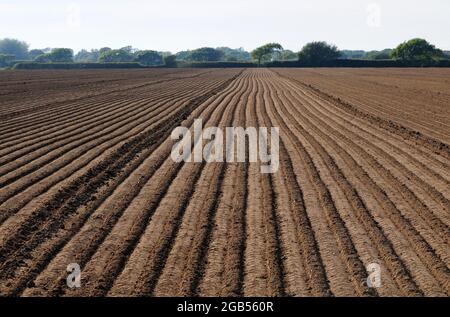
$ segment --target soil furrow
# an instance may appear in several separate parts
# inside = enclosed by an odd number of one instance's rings
[[[167,138],[123,183],[99,206],[77,234],[53,260],[45,270],[36,280],[34,288],[26,290],[24,294],[59,294],[62,290],[64,275],[64,269],[67,264],[67,259],[80,264],[83,268],[84,279],[86,284],[84,288],[84,294],[104,294],[112,283],[114,278],[137,243],[145,228],[145,225],[179,171],[181,164],[167,164],[166,157],[170,155],[171,141]],[[189,119],[184,121],[183,126],[192,124],[193,116],[200,111],[204,112],[204,106],[202,105],[192,112]],[[93,256],[95,260],[93,263],[101,262],[108,266],[101,272],[102,267],[98,266],[90,267],[87,263]],[[147,201],[143,210],[139,213],[144,200]],[[153,192],[148,192],[147,188],[151,188]],[[146,195],[142,197],[144,190]]]
[[[161,201],[154,212],[152,217],[139,241],[109,292],[108,295],[117,296],[123,294],[124,291],[130,294],[152,294],[172,248],[183,219],[183,216],[196,188],[205,164],[206,163],[189,163],[184,164],[174,181]],[[230,113],[230,108],[225,107],[233,96],[238,91],[226,93],[224,100],[216,99],[214,112],[209,122],[209,126],[215,126],[221,121],[221,115]],[[134,285],[131,290],[127,287],[131,284]]]
[[[362,170],[361,176],[367,178],[363,183],[370,185],[372,191],[382,205],[384,210],[388,210],[391,214],[390,220],[391,218],[397,226],[401,226],[401,229],[408,230],[410,235],[405,234],[405,237],[414,239],[413,246],[420,258],[426,261],[428,267],[436,278],[441,280],[442,285],[445,289],[445,276],[446,267],[442,264],[440,259],[432,252],[429,246],[415,230],[408,220],[404,218],[395,206],[387,196],[385,192],[380,189],[366,173]],[[353,164],[352,170],[356,172],[361,168],[351,157],[347,156],[347,160]],[[312,123],[310,129],[313,131],[318,131]],[[418,239],[421,243],[416,243]],[[344,152],[339,152],[343,154],[347,154]],[[305,133],[307,133],[305,129]]]
[[[115,177],[117,172],[121,170],[120,165],[124,166],[136,157],[136,155],[148,147],[154,148],[154,145],[159,143],[170,134],[171,128],[181,122],[204,100],[208,98],[224,88],[228,83],[221,87],[193,100],[175,116],[176,119],[168,118],[160,123],[157,128],[146,133],[141,134],[130,141],[115,154],[119,160],[112,158],[113,165],[97,166],[97,170],[101,173],[96,174],[96,171],[89,171],[85,177],[89,177],[89,181],[79,180],[79,183],[84,184],[81,190],[74,185],[63,194],[70,194],[71,197],[65,206],[61,205],[57,207],[63,215],[76,211],[77,207],[90,200],[96,200],[95,193],[95,189],[100,187],[105,183],[107,178]],[[63,221],[61,215],[56,219],[57,215],[53,214],[49,222],[43,222],[52,226],[46,230],[35,233],[32,241],[27,238],[38,228],[28,227],[33,222],[27,222],[18,230],[18,236],[12,236],[2,245],[0,254],[7,256],[10,251],[19,248],[21,256],[25,258],[30,249],[29,245],[26,249],[20,248],[21,244],[28,240],[32,243],[36,243],[41,240],[35,235],[42,235],[47,238]],[[21,259],[16,255],[13,261],[7,262],[2,267],[2,278],[7,277],[15,266],[13,265]],[[48,203],[42,210],[35,212],[35,217],[42,218],[47,212],[49,207],[55,207]],[[61,202],[58,196],[55,201]],[[130,167],[134,169],[133,163]]]

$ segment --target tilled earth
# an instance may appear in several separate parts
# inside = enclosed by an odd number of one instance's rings
[[[443,69],[160,69],[156,70],[13,71],[0,72],[0,296],[14,296],[450,296],[450,70]],[[260,173],[260,163],[175,163],[171,157],[172,145],[171,133],[178,125],[191,128],[197,118],[202,118],[204,127],[279,127],[279,171],[268,175]],[[81,266],[81,288],[71,288],[66,285],[67,265],[76,262]],[[367,281],[373,263],[381,268],[381,284],[374,288]]]

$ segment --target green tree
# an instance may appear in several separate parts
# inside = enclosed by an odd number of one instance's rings
[[[364,50],[341,50],[340,53],[340,57],[346,59],[361,59],[365,57],[366,53]]]
[[[181,51],[176,53],[175,55],[177,60],[180,61],[184,61],[188,60],[188,59],[190,55],[191,51],[187,50],[188,51]]]
[[[77,53],[74,58],[75,63],[76,62],[83,63],[90,63],[97,62],[98,59],[100,54],[99,51],[99,50],[94,49],[90,51],[88,51],[84,49],[83,49]]]
[[[132,62],[134,58],[134,56],[126,51],[120,49],[118,50],[104,50],[100,55],[98,61],[102,63],[107,62]]]
[[[298,57],[298,53],[294,53],[293,51],[289,50],[282,50],[279,55],[280,60],[286,61],[287,60],[296,60]]]
[[[104,53],[112,50],[112,49],[108,47],[104,47],[99,49],[99,53],[100,55]]]
[[[158,54],[160,54],[164,59],[164,57],[172,55],[173,54],[169,51],[159,51]]]
[[[409,61],[417,61],[428,62],[440,58],[444,56],[442,51],[426,41],[425,39],[416,38],[403,43],[402,43],[395,48],[391,53],[391,57],[397,59]]]
[[[142,51],[138,51],[135,55],[135,60],[141,64],[145,66],[154,66],[163,64],[163,59],[161,55],[157,52],[152,50],[144,50]]]
[[[40,49],[34,49],[29,51],[29,58],[32,60],[34,60],[37,56],[45,54],[45,51]]]
[[[223,52],[220,51],[216,49],[208,47],[203,47],[190,51],[190,52],[187,58],[187,60],[195,61],[199,62],[218,61],[223,57]]]
[[[133,48],[133,47],[129,45],[130,46],[126,46],[119,49],[123,51],[124,51],[129,54],[132,55],[136,54],[139,50],[137,48]]]
[[[284,49],[282,47],[280,44],[276,43],[269,43],[264,45],[257,48],[251,52],[252,58],[258,61],[258,66],[260,66],[262,61],[265,56],[271,55]]]
[[[72,49],[68,48],[53,48],[50,54],[50,58],[52,62],[73,62],[73,58],[74,54]]]
[[[323,41],[317,42],[312,42],[305,45],[299,53],[299,60],[311,66],[320,65],[327,61],[339,58],[341,54],[335,45],[331,45]]]
[[[35,60],[37,62],[47,63],[54,62],[63,62],[61,63],[73,62],[73,50],[68,48],[54,48],[50,53],[42,54],[36,57]]]
[[[168,55],[164,56],[164,65],[167,67],[177,67],[176,55]]]
[[[0,40],[0,54],[14,55],[16,60],[24,60],[28,59],[28,49],[29,45],[26,42],[20,41],[16,39],[5,38],[5,39]]]
[[[11,65],[15,58],[15,56],[10,54],[0,54],[0,67],[7,67]]]
[[[223,54],[222,60],[227,61],[251,61],[251,57],[250,53],[246,51],[242,48],[233,49],[228,47],[218,47],[217,50],[221,51]]]
[[[48,63],[52,62],[51,58],[50,53],[46,53],[39,55],[37,57],[36,56],[34,60],[35,62],[44,63]]]
[[[372,60],[389,59],[392,51],[392,49],[385,49],[381,51],[371,51],[367,52],[364,56],[364,58]]]

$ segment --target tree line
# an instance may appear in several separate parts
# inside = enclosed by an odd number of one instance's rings
[[[444,59],[450,59],[450,52],[444,52],[428,42],[424,39],[416,38],[402,43],[393,49],[387,49],[380,51],[372,51],[368,52],[362,51],[355,51],[360,53],[360,56],[351,55],[353,51],[340,51],[336,46],[323,41],[311,42],[307,44],[298,52],[297,57],[298,61],[305,65],[316,66],[322,65],[330,61],[345,58],[351,59],[386,60],[390,59],[403,61],[418,62],[425,64]],[[283,48],[279,43],[269,43],[255,49],[252,53],[253,58],[259,65],[264,62],[274,61],[274,55],[282,54]]]
[[[176,67],[177,63],[202,62],[254,62],[259,65],[277,61],[300,61],[303,65],[319,66],[329,61],[339,59],[386,60],[390,59],[406,61],[418,61],[426,64],[437,60],[450,58],[450,52],[442,51],[423,39],[417,38],[399,44],[396,48],[379,51],[361,51],[339,50],[336,46],[322,41],[307,43],[298,53],[285,49],[278,43],[269,43],[259,47],[248,53],[242,48],[234,49],[226,47],[213,48],[209,47],[204,47],[192,50],[182,51],[175,54],[152,50],[141,50],[128,46],[117,49],[106,47],[89,50],[82,49],[76,55],[71,48],[50,48],[29,50],[29,45],[23,41],[7,38],[0,40],[0,67],[5,67],[16,61],[32,61],[40,63],[116,63],[135,62],[145,66],[159,66]]]

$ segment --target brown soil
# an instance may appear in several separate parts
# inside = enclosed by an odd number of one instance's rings
[[[450,71],[443,69],[197,69],[161,70],[7,71],[0,73],[0,295],[8,296],[450,296]],[[191,128],[196,118],[203,118],[203,126],[280,127],[280,169],[274,174],[260,174],[259,163],[174,163],[169,155],[173,144],[169,134],[179,125]],[[82,288],[70,290],[66,285],[68,263],[78,263],[82,270]],[[367,287],[367,266],[377,262],[381,268],[381,288]]]

